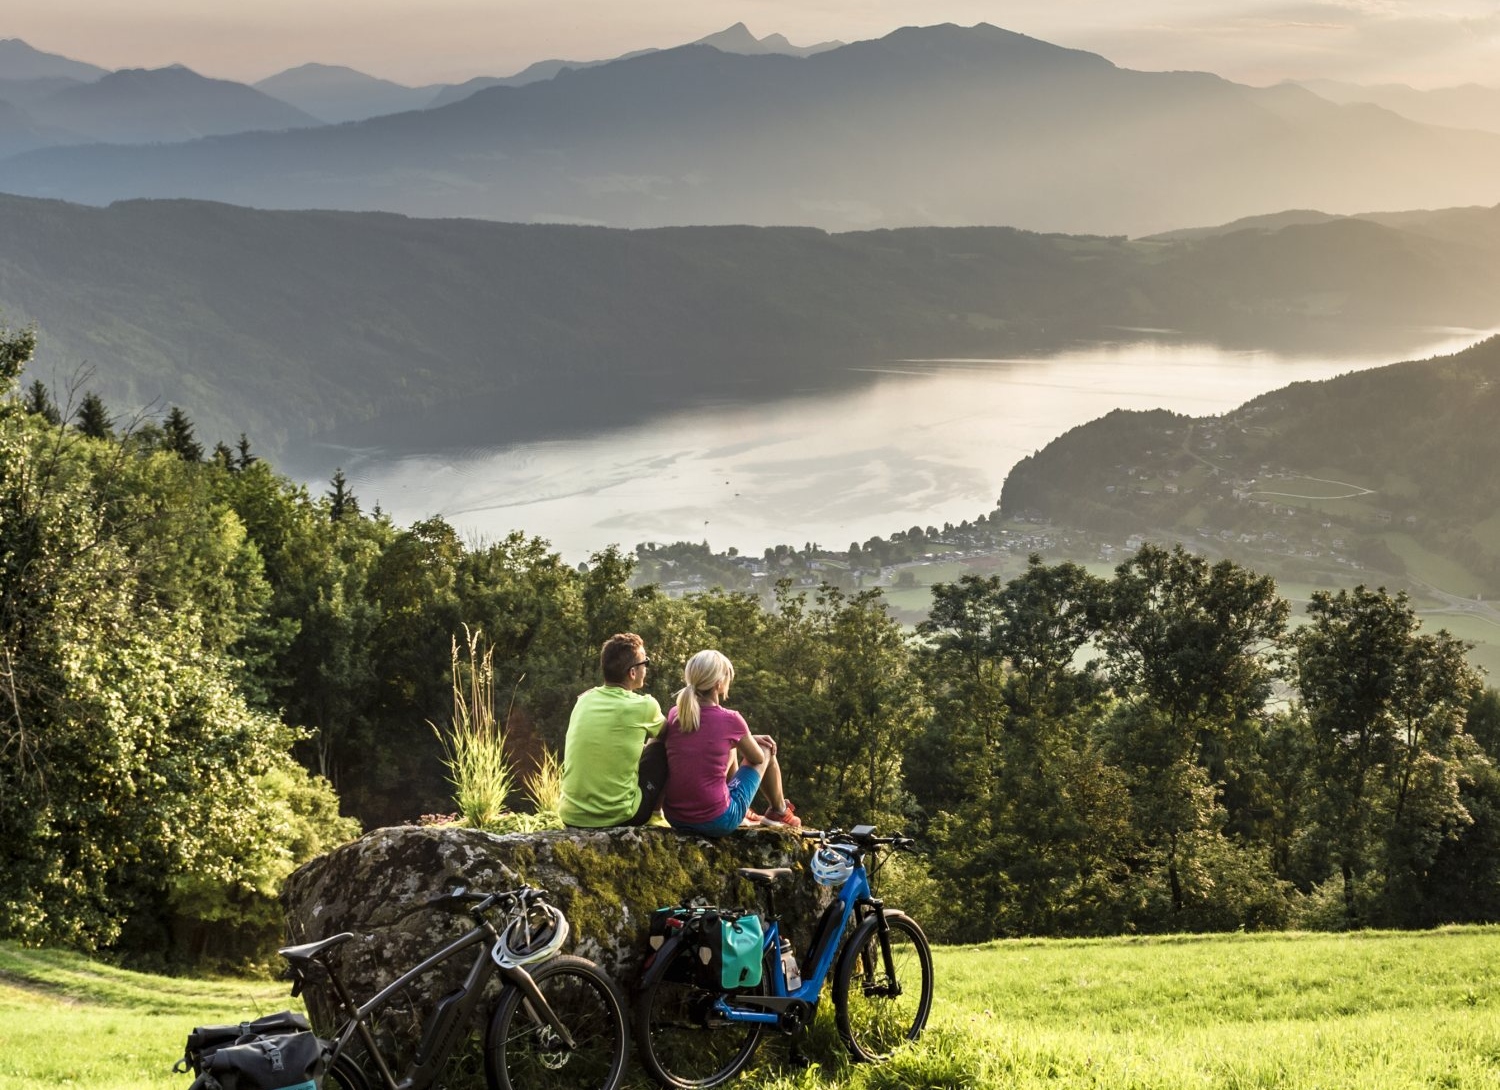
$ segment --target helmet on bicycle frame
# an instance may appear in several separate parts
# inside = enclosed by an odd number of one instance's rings
[[[810,868],[815,881],[836,890],[842,887],[854,871],[854,862],[847,850],[833,845],[825,845],[815,852],[810,863]]]
[[[559,909],[549,904],[533,906],[531,911],[512,918],[503,928],[492,952],[495,961],[502,969],[535,963],[549,958],[558,952],[567,940],[570,930],[567,919]]]

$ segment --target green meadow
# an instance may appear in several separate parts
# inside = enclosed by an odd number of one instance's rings
[[[750,1074],[734,1085],[745,1090],[940,1090],[966,1088],[1157,1090],[1492,1088],[1500,1077],[1500,927],[1468,927],[1416,933],[1274,934],[1000,942],[936,950],[937,997],[928,1035],[885,1065],[857,1068],[843,1062],[826,1002],[806,1048],[812,1066],[791,1067],[783,1040],[770,1039]],[[0,946],[0,1088],[86,1086],[99,1090],[186,1089],[189,1080],[169,1070],[193,1024],[268,1012],[288,1005],[283,984],[273,981],[168,979],[113,969],[73,956]],[[636,1071],[627,1082],[633,1090],[651,1085]]]

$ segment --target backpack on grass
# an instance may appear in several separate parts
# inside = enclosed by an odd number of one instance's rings
[[[683,973],[691,973],[691,982],[710,991],[757,987],[762,981],[763,926],[760,916],[750,911],[702,906],[658,908],[651,916],[648,935],[651,952],[658,950],[671,935],[683,930],[694,953]]]
[[[241,1023],[196,1027],[188,1036],[183,1057],[173,1067],[180,1074],[191,1069],[197,1077],[191,1090],[319,1090],[327,1060],[327,1043],[312,1033],[308,1020],[300,1014],[285,1011]]]

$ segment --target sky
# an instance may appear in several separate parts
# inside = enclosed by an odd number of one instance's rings
[[[6,0],[0,18],[0,38],[16,37],[39,49],[110,68],[184,64],[204,75],[250,82],[306,62],[339,64],[410,85],[457,82],[479,75],[508,75],[542,59],[594,60],[638,49],[682,44],[743,21],[757,37],[779,32],[798,45],[877,38],[901,26],[986,22],[1062,45],[1099,53],[1123,67],[1147,70],[1193,69],[1213,72],[1239,82],[1263,86],[1285,79],[1329,78],[1364,83],[1399,82],[1427,88],[1474,82],[1500,87],[1500,0],[1000,0],[477,0],[62,0]]]

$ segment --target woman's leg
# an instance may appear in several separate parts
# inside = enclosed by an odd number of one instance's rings
[[[785,799],[783,794],[782,779],[777,758],[771,754],[762,775],[761,789],[770,802],[769,810],[777,812],[783,811],[785,806]]]

